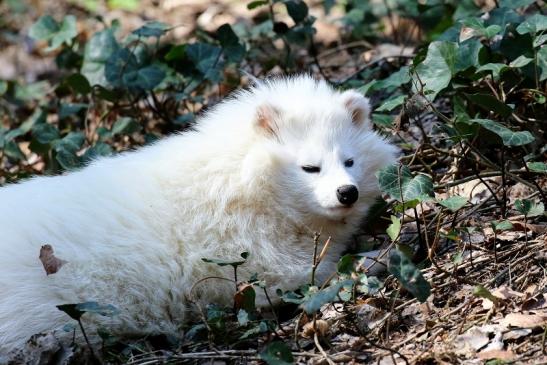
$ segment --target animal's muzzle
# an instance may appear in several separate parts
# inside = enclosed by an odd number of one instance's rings
[[[356,202],[358,200],[359,194],[357,187],[353,185],[343,185],[338,188],[336,192],[339,202],[344,205],[349,206]]]

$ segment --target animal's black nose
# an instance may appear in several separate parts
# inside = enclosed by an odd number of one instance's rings
[[[348,206],[356,202],[358,198],[359,194],[357,187],[353,185],[343,185],[338,188],[336,194],[337,192],[337,197],[340,203],[341,203]]]

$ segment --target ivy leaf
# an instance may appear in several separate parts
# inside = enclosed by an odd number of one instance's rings
[[[416,199],[421,201],[429,199],[433,192],[433,184],[431,178],[423,174],[419,174],[413,177],[412,174],[407,166],[391,165],[380,170],[377,174],[380,188],[383,192],[389,194],[391,198],[400,201],[410,201]]]
[[[498,100],[495,96],[488,94],[482,94],[478,93],[474,94],[469,94],[465,93],[464,95],[472,102],[477,105],[481,107],[487,111],[492,111],[502,116],[507,117],[512,113],[512,109],[508,106],[502,102]]]
[[[54,126],[50,124],[46,123],[41,123],[34,126],[32,130],[32,134],[35,139],[42,144],[48,144],[59,138],[60,136],[59,130]]]
[[[107,29],[96,33],[95,33],[85,46],[84,54],[84,58],[81,70],[81,74],[86,77],[90,85],[100,85],[104,87],[109,85],[105,75],[105,63],[111,56],[115,52],[120,48],[114,36],[112,29]]]
[[[55,19],[49,15],[46,15],[39,18],[37,22],[33,24],[29,30],[29,37],[39,40],[48,40],[49,46],[45,51],[51,51],[56,49],[64,43],[70,44],[71,40],[77,36],[76,18],[72,15],[67,15],[60,24]]]
[[[112,127],[112,135],[119,135],[117,134],[128,135],[137,132],[141,130],[141,126],[132,118],[128,117],[122,117],[116,121]]]
[[[64,43],[69,45],[72,40],[78,35],[76,23],[76,17],[72,15],[67,15],[63,20],[57,32],[53,36],[50,41],[50,46],[45,51],[52,51],[56,49]]]
[[[527,166],[530,170],[530,171],[542,173],[547,173],[547,164],[542,162],[529,162],[528,161]]]
[[[516,29],[519,34],[525,34],[530,33],[534,34],[542,31],[547,29],[547,16],[537,13],[527,19],[519,25]]]
[[[241,265],[245,263],[247,258],[248,258],[249,254],[248,252],[244,252],[242,253],[241,254],[241,258],[242,256],[243,260],[230,260],[214,259],[202,258],[202,261],[207,263],[211,263],[215,264],[219,266],[229,266],[236,267]]]
[[[534,201],[527,199],[517,199],[515,202],[515,209],[526,217],[533,217],[538,216],[543,214],[545,210],[543,202],[535,203]]]
[[[91,86],[89,82],[86,77],[79,73],[78,73],[71,75],[65,79],[65,83],[75,92],[83,95],[87,94],[92,91],[91,90]]]
[[[388,265],[388,271],[396,277],[405,289],[406,289],[412,294],[421,302],[425,302],[429,296],[431,292],[430,284],[426,281],[421,272],[404,254],[397,249],[394,249],[391,253]]]
[[[448,198],[439,202],[439,204],[452,211],[453,212],[455,212],[462,208],[466,204],[468,200],[466,198],[456,195]]]
[[[294,360],[292,353],[289,348],[286,344],[280,341],[273,341],[266,346],[262,352],[260,352],[259,357],[269,365],[284,365],[293,364]]]
[[[507,8],[514,9],[527,6],[535,2],[537,0],[500,0],[499,5],[500,8]]]
[[[229,61],[234,62],[240,62],[243,58],[245,54],[245,46],[240,43],[239,39],[229,24],[223,24],[217,31],[217,36],[226,56]]]
[[[391,111],[404,103],[406,97],[405,95],[401,95],[394,98],[392,98],[383,103],[381,106],[376,109],[376,111],[380,112],[381,111]]]
[[[247,8],[248,10],[252,10],[261,6],[267,5],[270,2],[267,0],[254,0],[256,1],[251,1],[248,5],[247,3]]]
[[[188,57],[194,64],[197,70],[209,80],[215,82],[221,79],[220,64],[219,60],[222,49],[217,46],[205,43],[196,43],[187,45],[185,50]]]
[[[39,40],[48,40],[52,38],[59,29],[59,25],[53,17],[49,15],[44,15],[39,18],[29,29],[29,36],[34,39]]]
[[[335,301],[341,289],[345,286],[350,286],[354,284],[353,280],[349,279],[337,283],[310,295],[308,299],[303,302],[300,306],[307,314],[312,314],[317,312],[324,304],[329,303]]]
[[[501,137],[502,141],[505,146],[519,146],[528,144],[534,141],[535,139],[529,131],[524,131],[514,132],[498,123],[488,119],[472,119],[467,122],[468,124],[476,123],[496,134]]]
[[[65,313],[75,320],[79,320],[84,313],[95,313],[104,316],[108,317],[112,317],[116,315],[120,312],[117,308],[110,304],[106,305],[102,305],[96,302],[91,301],[75,304],[68,304],[58,305],[57,308]]]
[[[541,82],[547,79],[547,46],[542,46],[537,53],[537,63],[538,67],[541,71],[540,75],[539,76],[539,81]]]
[[[473,291],[473,295],[490,300],[494,303],[498,303],[499,302],[499,298],[495,296],[487,289],[483,286],[482,285],[478,285],[474,287]]]
[[[392,241],[395,241],[398,237],[400,233],[401,227],[401,220],[395,216],[392,215],[391,218],[392,223],[389,226],[386,231]]]
[[[295,23],[297,24],[301,22],[305,19],[308,14],[308,8],[305,2],[301,0],[285,0],[284,2],[288,13]]]
[[[478,73],[484,71],[489,71],[492,73],[492,77],[496,80],[499,79],[500,74],[504,71],[510,68],[509,67],[509,66],[505,64],[499,63],[488,63],[486,64],[481,66],[475,71]]]
[[[436,41],[429,45],[426,58],[416,67],[415,71],[416,75],[414,77],[416,85],[420,85],[420,80],[424,85],[424,93],[430,97],[430,100],[433,100],[439,92],[448,86],[456,69],[455,65],[457,57],[457,44],[452,42],[442,41]]]
[[[499,232],[512,229],[513,227],[512,223],[510,221],[506,220],[500,220],[502,221],[497,220],[493,220],[490,224],[491,227],[494,231]]]
[[[164,23],[156,21],[150,21],[141,27],[131,32],[139,37],[143,37],[145,38],[150,37],[154,37],[158,38],[170,30],[170,26]]]

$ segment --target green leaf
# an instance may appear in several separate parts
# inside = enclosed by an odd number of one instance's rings
[[[297,24],[301,22],[305,19],[308,14],[308,8],[305,2],[301,0],[285,0],[284,2],[288,13],[295,23]]]
[[[471,124],[475,123],[479,124],[485,128],[498,135],[502,139],[504,146],[519,146],[528,144],[534,141],[534,138],[530,132],[524,131],[514,132],[498,123],[488,119],[472,119],[467,122]]]
[[[408,201],[416,199],[421,201],[429,199],[433,192],[433,184],[431,178],[423,174],[419,174],[413,177],[412,174],[407,166],[391,165],[380,170],[377,174],[380,188],[383,192],[389,194],[391,198],[400,201]]]
[[[390,127],[393,125],[394,117],[390,115],[374,113],[372,115],[372,122],[376,125],[382,127]]]
[[[404,103],[406,97],[405,95],[401,95],[394,98],[392,98],[383,103],[381,106],[376,109],[377,112],[384,111],[391,111]]]
[[[116,121],[112,127],[112,135],[122,134],[123,135],[128,135],[137,132],[141,130],[141,126],[132,118],[128,117],[122,117]]]
[[[100,85],[104,87],[109,85],[105,75],[105,64],[112,54],[120,48],[114,36],[112,29],[107,29],[102,31],[95,33],[87,43],[84,52],[84,60],[82,65],[81,72],[87,79],[90,85]]]
[[[180,45],[172,46],[168,53],[164,56],[167,61],[171,61],[183,59],[186,53],[185,52],[186,46],[187,45],[184,44]]]
[[[494,221],[490,222],[490,225],[494,231],[498,232],[512,229],[513,227],[512,223],[511,222],[507,220],[502,220],[500,221],[496,220],[492,220]]]
[[[463,71],[471,67],[480,67],[479,59],[479,55],[482,49],[484,48],[481,42],[478,39],[474,38],[466,41],[460,44],[457,50],[457,56],[455,68],[455,72]]]
[[[389,226],[386,231],[392,241],[395,241],[399,236],[401,228],[401,220],[395,216],[392,215],[391,218],[392,223]]]
[[[356,260],[356,256],[352,254],[345,254],[339,261],[337,264],[337,272],[343,274],[350,274],[353,270],[354,263]]]
[[[456,195],[448,198],[439,202],[441,205],[454,212],[458,211],[460,209],[465,206],[465,205],[468,201],[466,198]]]
[[[313,314],[317,312],[324,304],[329,303],[335,301],[340,291],[343,287],[353,285],[353,280],[348,279],[337,283],[310,295],[308,299],[303,302],[300,306],[307,314]]]
[[[241,265],[245,263],[247,258],[248,258],[249,254],[248,252],[245,252],[241,253],[241,258],[242,256],[243,260],[228,260],[216,259],[202,258],[202,262],[203,261],[207,263],[211,263],[215,264],[219,266],[229,266],[236,267]]]
[[[86,77],[81,74],[77,73],[71,75],[65,79],[65,83],[76,92],[83,95],[88,94],[92,90],[89,82]]]
[[[48,144],[61,137],[58,129],[54,126],[50,124],[46,123],[41,123],[34,126],[32,130],[33,135],[39,143],[44,144]]]
[[[437,41],[431,43],[428,48],[427,57],[415,68],[414,85],[420,85],[420,80],[424,85],[424,92],[432,101],[438,93],[449,85],[453,75],[456,70],[457,49],[458,47],[456,43],[443,41]]]
[[[493,74],[492,75],[495,80],[499,79],[500,74],[504,71],[510,68],[509,67],[509,66],[505,64],[499,63],[489,63],[479,67],[476,71],[478,73],[484,71],[489,71]]]
[[[478,285],[474,287],[473,291],[473,295],[490,300],[494,303],[497,303],[500,299],[495,296],[487,289],[483,286],[482,285]]]
[[[547,164],[542,162],[529,162],[528,161],[527,166],[530,170],[530,171],[542,173],[547,173]]]
[[[547,46],[543,46],[537,53],[537,65],[541,72],[539,76],[539,81],[542,82],[547,79]]]
[[[270,4],[268,0],[254,0],[256,1],[251,1],[248,5],[247,3],[247,8],[248,10],[252,10],[256,8],[262,6]]]
[[[507,117],[512,113],[512,109],[508,106],[499,100],[494,96],[490,94],[479,94],[481,93],[474,94],[469,94],[465,93],[464,95],[471,101],[475,104],[478,105],[487,111],[492,111],[502,116]]]
[[[139,37],[154,37],[158,38],[170,30],[170,26],[164,23],[156,21],[150,21],[141,27],[131,32]]]
[[[230,62],[240,62],[243,58],[245,54],[245,46],[240,43],[239,39],[229,24],[223,24],[217,31],[217,36],[225,54],[227,58]]]
[[[60,27],[56,20],[52,16],[48,15],[44,15],[39,18],[29,29],[29,36],[37,40],[49,40],[58,32]]]
[[[292,353],[286,344],[280,341],[273,341],[266,346],[258,356],[269,365],[284,365],[293,364],[294,360]]]
[[[3,148],[4,154],[10,158],[11,159],[17,161],[22,160],[22,161],[26,160],[26,158],[22,151],[20,149],[18,145],[15,141],[7,141],[4,146]]]
[[[405,255],[397,249],[391,251],[388,266],[388,271],[396,277],[405,289],[406,289],[412,294],[421,302],[425,302],[431,293],[431,289],[429,283],[426,281],[421,272]]]
[[[61,106],[59,110],[59,119],[63,119],[67,117],[78,113],[83,110],[87,109],[89,106],[89,104],[81,103],[70,103],[68,104],[61,104]]]
[[[383,284],[377,277],[373,276],[368,276],[365,274],[361,274],[359,277],[359,281],[357,287],[357,292],[367,295],[375,295],[380,291],[383,286]]]
[[[219,60],[222,49],[217,46],[205,43],[195,43],[186,46],[186,54],[188,57],[194,64],[197,70],[201,72],[206,78],[214,82],[221,80],[220,65]]]
[[[56,49],[64,43],[68,44],[77,36],[76,17],[72,15],[67,15],[63,20],[61,24],[57,23],[54,18],[49,15],[46,15],[39,18],[37,22],[33,24],[29,30],[29,36],[38,40],[48,40],[49,46],[45,51],[51,51]]]
[[[519,68],[523,67],[527,65],[534,60],[533,58],[529,58],[523,55],[521,55],[510,63],[509,65],[510,67]]]
[[[113,154],[113,150],[111,146],[105,143],[101,142],[97,142],[95,145],[87,149],[82,157],[83,157],[84,161],[88,162],[97,159],[98,157],[109,156]]]
[[[527,199],[517,199],[515,202],[515,209],[526,217],[533,217],[538,216],[543,214],[545,210],[542,202],[536,203],[534,201]]]
[[[50,40],[50,46],[45,50],[51,51],[56,49],[64,43],[65,44],[69,45],[74,38],[78,35],[76,21],[76,17],[72,15],[67,15],[63,20],[57,32],[53,36]]]
[[[85,135],[81,132],[70,132],[65,136],[61,139],[54,141],[52,145],[54,149],[58,152],[64,150],[73,154],[80,150],[83,145],[85,141]]]
[[[525,34],[530,33],[535,34],[542,31],[547,29],[547,16],[537,13],[527,19],[516,28],[517,32],[520,34]]]
[[[86,302],[82,303],[74,304],[69,304],[57,305],[58,309],[64,312],[72,318],[78,321],[84,313],[95,313],[104,316],[108,317],[112,317],[119,314],[119,310],[112,305],[102,305],[96,302]]]
[[[527,6],[535,2],[537,0],[500,0],[499,5],[502,8],[507,8],[514,9]]]
[[[495,35],[499,33],[502,29],[502,27],[496,24],[494,24],[487,26],[484,25],[484,21],[481,19],[476,17],[472,17],[461,21],[463,25],[473,29],[475,34],[481,36],[485,37],[488,39],[492,38]]]

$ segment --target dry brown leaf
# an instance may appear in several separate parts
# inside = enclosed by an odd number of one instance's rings
[[[521,309],[526,311],[533,310],[543,309],[547,309],[547,294],[538,293],[537,295],[531,297],[526,299],[521,305]]]
[[[39,258],[42,263],[47,275],[53,274],[58,272],[59,270],[67,261],[58,258],[54,255],[54,251],[52,246],[48,244],[41,246]]]
[[[455,340],[456,352],[460,354],[469,354],[482,348],[487,345],[490,341],[488,333],[481,328],[474,326],[467,331],[463,334],[457,336]]]
[[[238,285],[238,289],[237,291],[234,295],[234,306],[236,310],[242,309],[245,305],[245,301],[246,295],[248,291],[253,290],[254,292],[253,286],[252,284],[246,283],[241,283]]]
[[[515,356],[515,355],[510,348],[509,350],[490,350],[479,352],[477,355],[479,359],[483,360],[496,359],[508,361],[513,360]]]
[[[499,323],[508,327],[510,326],[524,328],[532,328],[541,327],[547,324],[547,314],[530,314],[514,313],[510,313],[504,318]]]
[[[518,231],[524,232],[524,231],[536,233],[542,233],[547,231],[547,225],[535,224],[533,224],[527,223],[526,226],[524,221],[512,220],[510,220],[513,226],[513,230]]]
[[[327,334],[329,329],[329,325],[327,321],[320,319],[315,321],[315,328],[313,321],[311,322],[306,323],[303,327],[302,332],[302,336],[306,338],[311,338],[317,330],[318,335],[322,337],[323,337]]]

